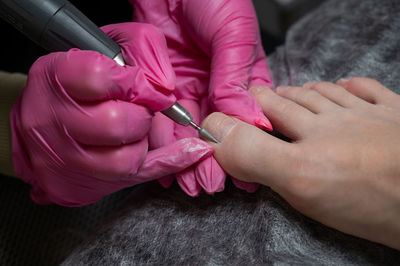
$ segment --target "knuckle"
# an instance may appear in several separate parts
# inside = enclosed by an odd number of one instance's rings
[[[127,106],[124,102],[120,104],[108,104],[105,109],[104,114],[101,114],[101,123],[103,130],[104,134],[114,143],[119,144],[125,144],[129,142],[136,141],[143,139],[146,135],[150,129],[151,125],[151,115],[148,114],[147,110],[144,109],[144,107],[132,105],[133,106]],[[135,117],[130,116],[133,112]]]
[[[71,50],[67,52],[66,58],[66,62],[58,63],[56,69],[56,75],[58,76],[61,83],[66,90],[73,95],[85,96],[87,93],[103,91],[109,87],[110,85],[107,78],[110,72],[110,69],[106,63],[107,60],[112,60],[105,56],[93,51]]]
[[[124,140],[123,139],[127,128],[125,127],[126,117],[124,113],[121,109],[116,106],[111,106],[107,108],[106,107],[105,113],[101,118],[101,123],[104,127],[103,126],[104,130],[103,133],[107,135],[108,138],[115,140],[122,143],[123,144]]]
[[[100,59],[105,56],[95,53],[97,52],[88,52],[87,57],[87,59],[84,64],[80,64],[81,66],[82,67],[78,70],[82,73],[80,76],[87,86],[100,86],[103,84],[104,78],[108,75],[109,69],[105,66],[104,62],[105,61]]]

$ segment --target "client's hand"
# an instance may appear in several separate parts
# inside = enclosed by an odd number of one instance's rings
[[[34,64],[29,72],[27,85],[12,110],[11,119],[14,169],[18,176],[32,185],[31,196],[36,203],[55,203],[68,206],[79,206],[98,201],[102,197],[123,188],[181,171],[212,153],[212,147],[198,139],[188,139],[148,152],[148,136],[154,111],[164,110],[175,102],[175,98],[171,93],[174,87],[175,77],[167,53],[165,40],[161,32],[151,25],[135,23],[125,23],[103,27],[104,31],[119,43],[128,66],[121,67],[111,59],[92,51],[82,51],[75,49],[65,52],[53,53],[40,58]]]
[[[287,143],[238,120],[219,113],[211,114],[202,125],[222,142],[215,145],[215,158],[227,172],[243,181],[256,182],[269,186],[286,199],[292,206],[308,216],[344,232],[400,249],[400,102],[400,96],[392,92],[374,80],[363,78],[353,78],[348,81],[340,80],[337,85],[325,82],[307,83],[302,87],[279,87],[276,93],[269,89],[252,89],[255,96],[276,129],[292,139],[293,143]]]
[[[259,32],[259,28],[254,8],[250,0],[207,0],[195,1],[155,0],[138,1],[130,0],[134,3],[135,13],[135,20],[152,24],[161,30],[167,38],[168,51],[173,68],[176,74],[176,88],[174,92],[179,102],[184,106],[194,115],[194,119],[197,123],[212,111],[219,111],[236,117],[246,122],[264,129],[271,129],[271,125],[254,98],[248,91],[251,86],[262,85],[272,87],[271,78],[262,46]],[[211,155],[196,165],[177,174],[176,178],[179,184],[186,193],[193,196],[198,195],[202,187],[207,193],[213,193],[224,189],[225,173]],[[170,144],[181,138],[197,136],[197,132],[192,128],[179,126],[160,114],[156,114],[152,126],[150,137],[150,145],[155,148]],[[245,183],[234,179],[235,185],[248,191],[253,191],[257,188],[256,184]],[[168,187],[174,179],[174,175],[160,179],[162,186]]]

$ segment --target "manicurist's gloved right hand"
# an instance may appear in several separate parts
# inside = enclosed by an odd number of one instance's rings
[[[124,59],[129,65],[122,67],[111,59],[96,52],[73,49],[67,52],[53,53],[39,58],[34,64],[29,72],[27,85],[11,111],[12,145],[15,172],[25,181],[32,185],[31,196],[35,202],[43,204],[54,203],[67,206],[79,206],[95,202],[104,196],[123,188],[178,172],[212,154],[212,147],[199,139],[187,138],[167,146],[148,152],[148,134],[154,112],[166,109],[174,103],[176,99],[171,93],[174,88],[175,79],[166,50],[166,44],[163,35],[151,25],[138,23],[126,23],[106,26],[102,29],[121,46]]]

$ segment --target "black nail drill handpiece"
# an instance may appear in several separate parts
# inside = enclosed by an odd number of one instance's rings
[[[120,47],[81,12],[67,0],[0,0],[0,16],[29,38],[48,51],[66,51],[74,47],[84,50],[91,50],[99,52],[113,59],[120,65],[124,65]],[[198,130],[199,134],[209,140],[218,143],[218,141],[208,132],[194,123],[192,115],[184,108],[178,102],[161,112],[174,121],[185,126],[191,126]]]

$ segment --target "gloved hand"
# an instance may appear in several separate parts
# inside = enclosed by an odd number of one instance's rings
[[[260,86],[273,86],[261,42],[256,15],[251,0],[244,0],[130,0],[133,4],[135,9],[134,20],[152,24],[159,28],[166,36],[169,56],[176,75],[176,88],[174,93],[180,103],[194,115],[195,122],[199,122],[212,111],[219,111],[236,117],[246,122],[264,129],[271,130],[271,125],[254,98],[248,91],[249,87]],[[198,195],[202,187],[208,193],[224,190],[225,173],[212,156],[196,165],[180,173],[176,177],[179,184],[186,193],[193,196]],[[189,136],[197,136],[197,132],[191,128],[183,127],[173,123],[160,114],[156,114],[154,119],[150,136],[150,147],[160,147],[172,143],[178,139]],[[250,192],[257,190],[257,185],[233,179],[235,185]],[[159,180],[163,186],[169,187],[175,176],[169,176]]]
[[[39,58],[33,65],[29,73],[27,85],[12,110],[11,117],[13,158],[15,171],[22,179],[32,185],[31,196],[34,201],[41,204],[54,203],[67,206],[80,206],[97,201],[106,195],[125,187],[144,182],[182,170],[212,153],[212,147],[198,139],[188,139],[148,152],[148,133],[154,111],[164,110],[175,102],[175,98],[171,93],[174,87],[175,77],[167,54],[165,40],[161,32],[152,25],[137,23],[125,23],[107,26],[102,29],[121,46],[124,59],[129,65],[122,67],[111,59],[96,52],[73,49],[67,52],[53,53]]]

